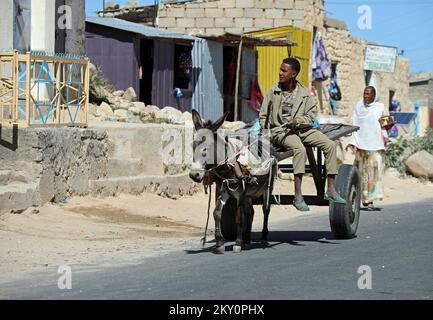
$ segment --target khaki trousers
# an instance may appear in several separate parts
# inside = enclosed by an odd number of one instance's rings
[[[335,143],[328,138],[325,134],[315,129],[311,129],[305,132],[287,133],[282,133],[278,134],[272,138],[272,143],[283,147],[286,149],[291,149],[294,153],[293,160],[294,174],[305,174],[305,166],[307,159],[306,150],[304,144],[308,144],[319,148],[324,152],[327,174],[332,174],[336,175],[338,173],[338,169]]]

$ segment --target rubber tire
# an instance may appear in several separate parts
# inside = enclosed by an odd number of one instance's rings
[[[358,169],[352,165],[344,164],[340,166],[336,180],[336,183],[335,187],[340,196],[346,200],[348,204],[337,204],[330,201],[329,214],[331,229],[337,239],[350,239],[355,237],[358,227],[360,214],[361,192],[361,178]]]
[[[232,241],[236,240],[237,235],[236,216],[237,202],[235,198],[230,198],[224,206],[223,208],[221,222],[221,232],[225,240]]]

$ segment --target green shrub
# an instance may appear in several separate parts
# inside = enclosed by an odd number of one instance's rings
[[[426,134],[422,137],[409,138],[405,137],[400,137],[396,140],[388,145],[386,154],[385,161],[387,167],[396,168],[403,175],[406,171],[406,167],[404,163],[410,156],[419,151],[425,150],[433,155],[433,129],[427,129]]]
[[[99,105],[103,102],[108,102],[108,95],[116,90],[111,83],[103,76],[99,67],[95,71],[90,74],[89,83],[89,102]]]

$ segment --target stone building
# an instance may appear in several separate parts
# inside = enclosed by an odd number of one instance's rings
[[[365,40],[352,37],[343,21],[331,19],[325,19],[323,37],[328,57],[332,65],[335,66],[338,76],[338,84],[342,93],[342,99],[340,103],[339,115],[345,117],[351,115],[353,108],[362,97],[363,90],[367,84],[373,84],[379,89],[379,100],[387,106],[389,106],[390,100],[390,96],[400,101],[402,107],[402,111],[412,111],[413,107],[409,97],[409,61],[405,58],[398,56],[396,60],[395,70],[393,73],[379,72],[370,73],[364,70],[365,49],[369,42]],[[329,88],[329,79],[326,84]]]
[[[227,33],[239,34],[284,26],[293,26],[311,32],[313,40],[318,30],[322,34],[329,59],[336,69],[338,76],[338,83],[342,92],[342,99],[339,103],[339,115],[343,117],[350,116],[355,105],[361,98],[363,90],[367,83],[376,85],[380,92],[380,101],[389,106],[390,95],[399,100],[404,111],[412,111],[412,105],[408,97],[409,87],[409,65],[408,60],[402,57],[397,57],[394,73],[374,72],[370,73],[364,70],[364,59],[365,51],[368,41],[352,37],[344,22],[325,18],[324,0],[195,0],[185,1],[167,0],[161,2],[158,8],[154,6],[130,7],[119,8],[100,12],[99,15],[116,17],[134,22],[153,25],[179,33],[185,33],[200,36],[217,36]],[[329,88],[329,79],[323,84],[324,92],[322,112],[327,113],[329,109],[327,93]],[[303,48],[305,43],[300,44]]]
[[[411,101],[418,106],[419,110],[419,133],[422,135],[425,131],[425,129],[429,127],[433,129],[433,73],[420,73],[410,76],[410,89],[409,96]]]
[[[228,32],[237,34],[289,25],[312,31],[314,27],[319,28],[323,27],[324,11],[323,0],[206,0],[172,1],[162,1],[158,9],[153,6],[127,7],[99,12],[99,16],[115,17],[135,22],[153,25],[176,32],[198,35],[215,36]]]

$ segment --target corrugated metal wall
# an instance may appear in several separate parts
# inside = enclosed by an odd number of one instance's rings
[[[204,119],[215,120],[223,114],[223,55],[223,45],[217,42],[201,39],[194,42],[192,61],[193,61],[193,72],[192,85],[193,89],[192,104],[192,108],[196,109]]]
[[[290,55],[295,57],[301,62],[301,71],[298,77],[298,81],[302,83],[305,87],[310,87],[310,61],[312,46],[312,32],[294,27],[288,26],[254,32],[253,34],[259,36],[263,36],[271,38],[279,38],[286,37],[291,41],[297,43],[297,46],[287,47],[275,47],[271,46],[263,47],[264,46],[257,47],[258,55],[258,81],[263,94],[274,84],[278,82],[278,78],[279,70],[282,60]]]
[[[102,73],[113,85],[117,90],[124,90],[132,86],[139,95],[138,63],[136,35],[132,33],[122,31],[91,24],[86,24],[86,54],[94,65],[101,68]]]
[[[252,85],[253,81],[257,81],[257,60],[256,51],[252,49],[248,48],[244,48],[242,54],[242,73],[241,78],[242,94],[241,107],[242,105],[241,116],[241,120],[246,123],[249,123],[253,121],[258,118],[258,112],[253,110],[251,104],[251,95]]]
[[[152,99],[153,104],[161,108],[166,106],[170,106],[170,96],[173,95],[174,70],[174,43],[170,41],[154,41],[154,65],[153,76]]]
[[[162,109],[167,106],[170,106],[178,109],[182,111],[191,111],[191,97],[184,96],[177,101],[174,94],[174,55],[175,43],[170,40],[154,40],[154,63],[153,78],[152,99],[152,103]]]

